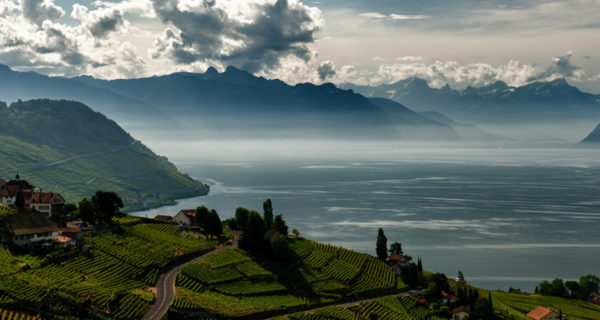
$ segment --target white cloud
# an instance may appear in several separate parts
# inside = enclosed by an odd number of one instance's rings
[[[372,19],[380,19],[403,20],[417,20],[428,19],[432,17],[425,15],[411,15],[392,13],[388,15],[379,13],[377,12],[363,12],[365,13],[360,13],[359,16],[362,17]]]

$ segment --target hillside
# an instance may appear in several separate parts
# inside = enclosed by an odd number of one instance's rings
[[[409,106],[416,111],[437,111],[462,121],[482,123],[547,123],[577,121],[593,119],[600,119],[600,96],[584,92],[573,86],[563,79],[559,79],[548,82],[535,82],[519,87],[509,86],[503,82],[499,81],[486,86],[476,87],[469,86],[460,90],[452,89],[447,85],[439,89],[430,87],[425,80],[417,78],[410,78],[393,83],[370,87],[351,84],[341,84],[342,88],[351,89],[368,97],[376,97],[387,98]]]
[[[588,144],[595,144],[600,143],[600,123],[586,138],[581,141],[581,143]]]
[[[32,72],[22,72],[14,71],[4,65],[0,64],[0,100],[10,102],[21,100],[46,98],[53,99],[63,99],[79,101],[104,114],[129,130],[135,128],[159,125],[163,127],[176,127],[176,123],[168,115],[152,105],[124,97],[110,90],[88,85],[81,82],[62,77],[52,77]]]
[[[140,142],[135,140],[112,120],[80,103],[71,101],[33,100],[15,103],[9,107],[4,104],[0,104],[0,142],[2,146],[0,150],[0,176],[6,179],[11,178],[18,172],[24,179],[45,190],[59,192],[69,201],[75,202],[84,197],[89,197],[98,190],[109,190],[117,192],[125,201],[128,209],[139,208],[167,203],[181,197],[206,194],[208,190],[206,186],[183,175],[166,159],[155,154]]]

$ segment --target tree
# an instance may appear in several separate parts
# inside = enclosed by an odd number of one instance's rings
[[[563,280],[558,278],[556,278],[552,281],[551,286],[551,291],[550,295],[552,296],[561,297],[568,297],[568,292],[564,285]]]
[[[300,233],[298,229],[293,229],[292,232],[296,237],[299,237],[300,235]]]
[[[273,228],[279,232],[282,235],[286,237],[288,236],[288,227],[286,223],[283,219],[283,215],[281,214],[280,214],[276,216],[273,224]]]
[[[14,203],[14,207],[17,208],[24,208],[25,204],[25,199],[21,190],[19,190],[16,195],[16,198]]]
[[[390,255],[397,254],[401,255],[403,254],[402,245],[400,242],[395,242],[391,244],[390,247],[389,251]]]
[[[460,269],[458,272],[458,281],[464,282],[465,280],[463,272]]]
[[[213,236],[218,236],[222,234],[223,232],[221,221],[216,210],[212,209],[209,213],[205,218],[204,222],[203,223],[205,230],[206,233]]]
[[[418,258],[417,267],[418,265],[418,270],[421,274],[423,271],[423,266],[421,258]]]
[[[576,298],[577,299],[581,297],[581,288],[580,284],[576,281],[566,281],[565,283],[565,287],[569,290],[571,299],[572,298]]]
[[[387,251],[387,239],[382,228],[379,228],[378,233],[378,235],[376,245],[376,250],[378,258],[383,261],[386,261],[388,256]]]
[[[195,219],[194,224],[199,226],[205,228],[205,222],[210,213],[209,209],[205,206],[200,206],[196,208],[195,215]]]
[[[270,240],[270,246],[275,258],[277,258],[281,260],[283,260],[287,259],[290,255],[290,251],[287,238],[281,234],[275,234]]]
[[[97,191],[91,200],[94,206],[98,220],[107,223],[111,223],[113,217],[120,213],[119,209],[124,207],[122,199],[114,192]]]
[[[271,229],[273,224],[273,213],[272,202],[270,198],[269,198],[263,203],[264,215],[264,220],[267,230]]]
[[[487,320],[491,320],[495,319],[494,310],[493,312],[493,307],[490,301],[486,299],[477,299],[474,305],[474,309],[473,309],[476,315],[478,316],[477,319]]]
[[[235,216],[239,229],[242,230],[244,229],[248,221],[249,210],[245,208],[241,207],[236,208]]]
[[[246,226],[243,230],[242,235],[240,239],[239,246],[243,249],[251,251],[258,251],[264,249],[266,231],[266,227],[263,219],[259,213],[255,211],[250,211],[248,218],[248,222]]]
[[[539,294],[544,295],[551,295],[552,287],[552,286],[549,281],[545,280],[538,286],[539,288]]]
[[[594,275],[589,274],[584,276],[580,277],[579,282],[579,284],[581,288],[581,293],[583,297],[588,298],[590,293],[599,291],[600,282],[600,278]]]
[[[78,207],[76,211],[76,215],[84,221],[93,224],[95,224],[95,210],[94,206],[92,202],[86,198],[84,198],[78,203]]]

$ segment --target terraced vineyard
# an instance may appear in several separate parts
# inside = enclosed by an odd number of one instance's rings
[[[148,310],[156,297],[146,289],[154,284],[159,273],[159,268],[180,255],[208,250],[216,246],[215,242],[185,238],[178,235],[177,227],[166,224],[145,223],[140,218],[128,219],[126,224],[119,224],[109,232],[93,237],[93,248],[84,253],[75,251],[69,252],[59,261],[50,263],[42,257],[14,254],[6,247],[0,245],[0,309],[0,319],[33,319],[33,315],[41,314],[44,319],[138,319]]]
[[[171,314],[175,318],[189,310],[202,311],[217,315],[232,317],[242,316],[258,312],[303,306],[309,306],[321,303],[332,303],[350,295],[395,292],[400,281],[385,263],[368,255],[333,246],[305,240],[290,238],[289,243],[291,248],[300,261],[283,266],[260,258],[261,266],[242,250],[230,248],[210,254],[194,264],[185,267],[177,278],[176,284],[178,289],[176,302],[172,305]]]
[[[376,314],[379,320],[435,320],[442,319],[435,316],[427,309],[418,305],[415,297],[393,297],[388,297],[380,298],[370,301],[361,303],[357,305],[357,312],[353,311],[348,307],[332,306],[321,308],[308,313],[301,312],[290,315],[289,318],[280,317],[274,318],[270,320],[281,320],[285,319],[298,320],[353,320],[357,317],[360,319],[369,319],[372,314]]]

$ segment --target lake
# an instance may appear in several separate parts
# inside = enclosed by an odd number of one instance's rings
[[[133,213],[142,216],[153,217],[158,214],[175,214],[181,209],[204,205],[217,210],[222,218],[232,217],[236,207],[241,206],[262,211],[262,202],[267,198],[272,198],[275,214],[283,213],[290,229],[297,228],[304,237],[374,254],[378,227],[383,228],[390,244],[395,241],[401,242],[405,253],[422,259],[426,269],[444,273],[455,278],[458,270],[462,270],[467,281],[480,287],[506,290],[510,286],[531,292],[541,280],[556,278],[575,279],[584,274],[600,274],[600,155],[599,151],[563,148],[556,150],[543,149],[532,151],[527,149],[507,150],[503,149],[400,152],[351,157],[280,157],[270,160],[228,158],[222,161],[208,156],[188,156],[171,159],[181,170],[210,184],[212,189],[208,196],[180,200],[177,205]]]

